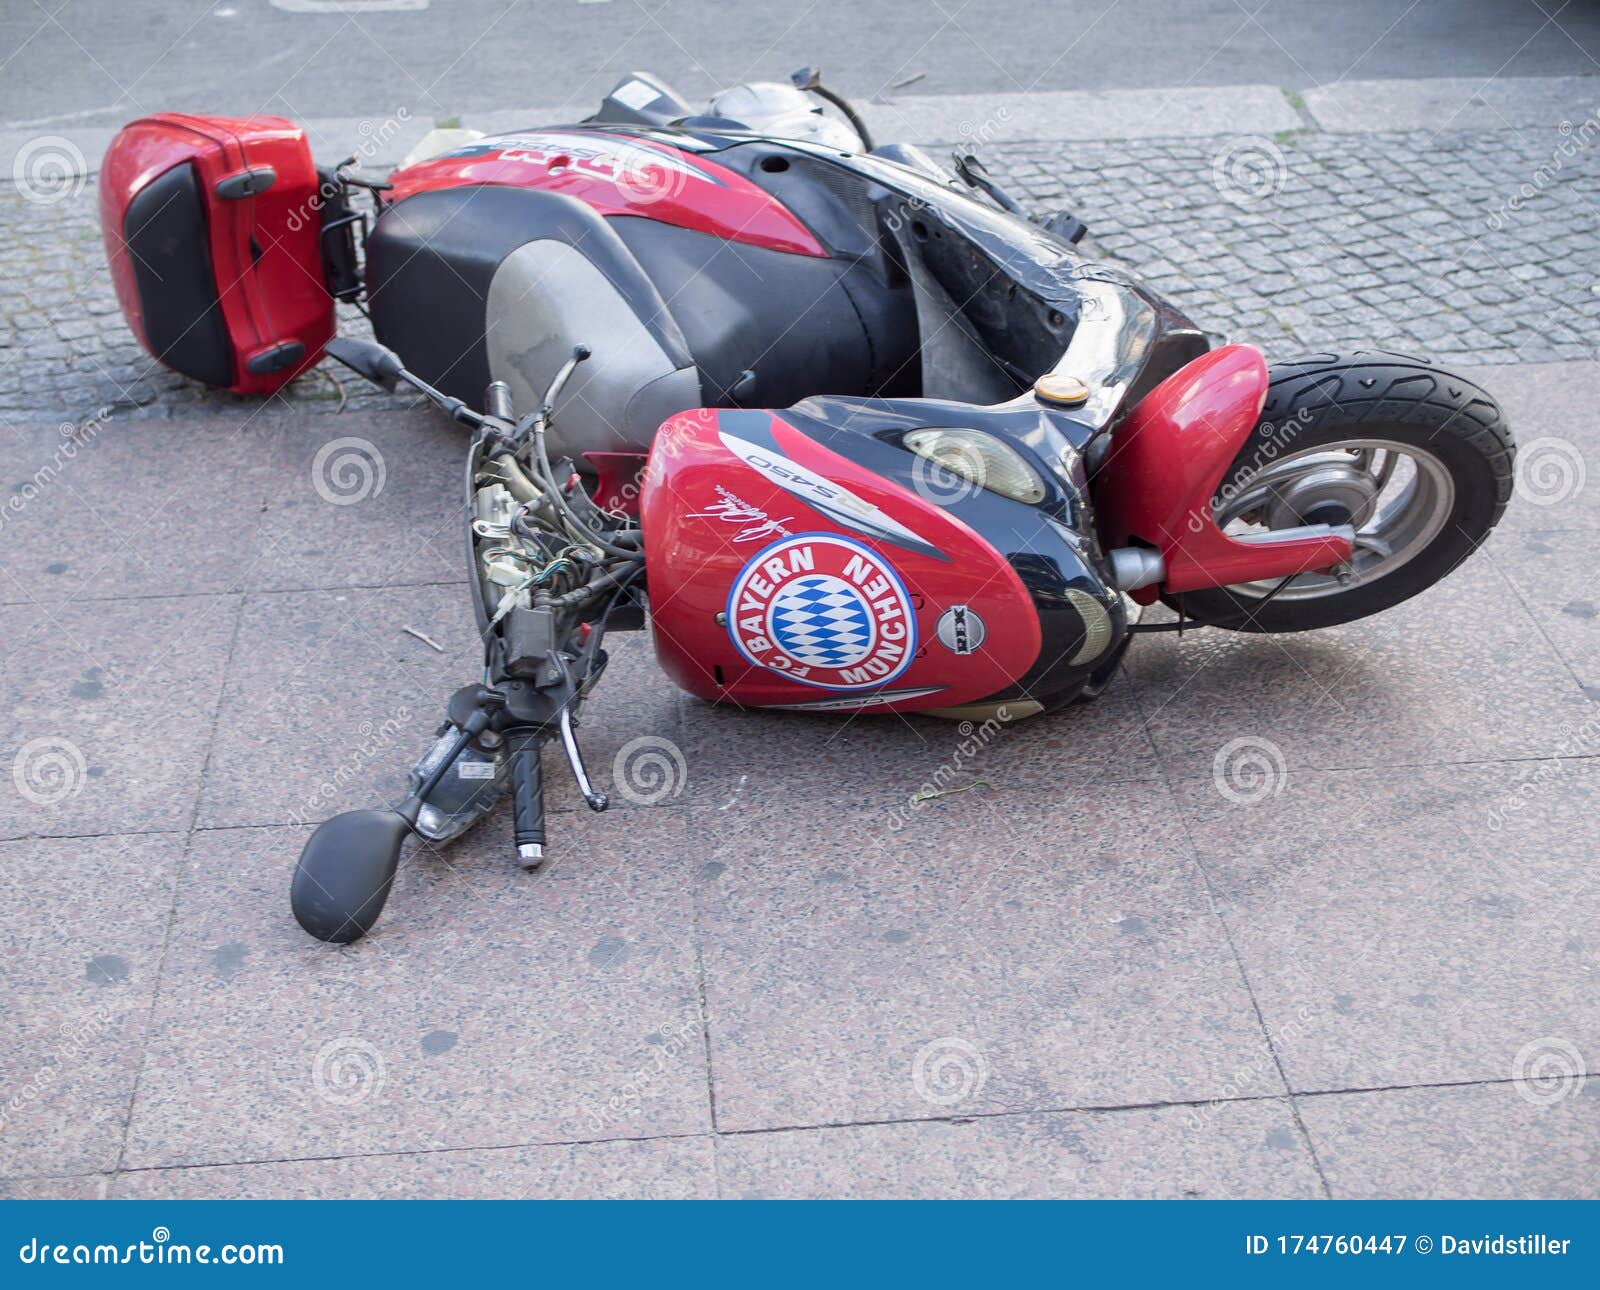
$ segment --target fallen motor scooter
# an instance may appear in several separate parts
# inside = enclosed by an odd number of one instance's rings
[[[313,166],[302,131],[276,118],[147,117],[118,135],[102,169],[102,215],[113,273],[128,319],[152,353],[181,372],[238,392],[270,392],[327,354],[391,389],[406,383],[471,428],[463,511],[484,674],[451,698],[447,722],[398,810],[352,812],[324,823],[307,843],[292,885],[296,917],[322,940],[351,941],[370,929],[384,903],[405,836],[452,839],[510,795],[519,859],[534,867],[545,852],[540,750],[557,742],[591,807],[606,806],[586,776],[573,727],[606,667],[606,633],[649,624],[663,670],[702,699],[816,712],[1047,713],[1100,693],[1136,633],[1192,624],[1284,633],[1343,623],[1388,608],[1445,576],[1486,537],[1510,498],[1514,446],[1499,407],[1478,386],[1418,359],[1373,351],[1268,363],[1256,348],[1214,340],[1126,271],[1079,254],[1083,225],[1070,212],[1029,220],[972,156],[944,167],[907,145],[874,147],[858,117],[808,69],[791,83],[735,87],[700,114],[653,77],[625,77],[591,120],[488,138],[439,139],[382,184]],[[378,341],[334,337],[334,300],[361,305]],[[1136,609],[1160,599],[1178,614],[1175,623],[1139,624]]]

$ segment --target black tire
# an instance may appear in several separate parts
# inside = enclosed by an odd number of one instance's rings
[[[1332,626],[1377,613],[1423,591],[1453,570],[1481,543],[1502,515],[1512,493],[1515,444],[1500,407],[1476,384],[1414,357],[1378,351],[1362,351],[1347,355],[1322,354],[1273,365],[1263,415],[1225,477],[1219,495],[1233,495],[1261,466],[1285,455],[1356,439],[1382,438],[1428,451],[1447,469],[1455,488],[1450,518],[1426,546],[1390,572],[1320,597],[1263,601],[1262,596],[1229,588],[1210,588],[1162,598],[1166,604],[1199,621],[1233,630],[1284,633]]]

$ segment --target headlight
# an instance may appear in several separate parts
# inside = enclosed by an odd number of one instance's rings
[[[968,428],[926,428],[909,432],[902,441],[904,447],[941,470],[937,472],[919,470],[914,482],[918,492],[938,503],[954,502],[973,488],[985,489],[1025,503],[1036,504],[1046,499],[1046,489],[1039,475],[1015,449],[990,433]]]

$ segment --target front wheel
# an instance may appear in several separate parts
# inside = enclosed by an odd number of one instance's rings
[[[1499,519],[1511,496],[1515,447],[1502,412],[1493,399],[1475,384],[1416,359],[1378,351],[1318,356],[1273,365],[1263,415],[1228,471],[1212,503],[1219,528],[1234,536],[1320,524],[1353,526],[1357,534],[1351,567],[1337,572],[1300,574],[1292,579],[1192,591],[1164,598],[1168,605],[1199,621],[1236,630],[1282,633],[1332,626],[1379,612],[1424,590],[1450,572],[1480,544]]]

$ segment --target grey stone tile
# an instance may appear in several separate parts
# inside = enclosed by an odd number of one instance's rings
[[[88,1174],[57,1178],[34,1178],[0,1179],[0,1200],[93,1200],[106,1198],[109,1182],[109,1175]]]
[[[115,1178],[110,1195],[118,1199],[703,1199],[715,1197],[715,1168],[710,1137],[691,1137],[462,1151],[434,1151],[397,1155],[126,1172]]]
[[[724,1131],[999,1111],[1207,1099],[1243,1090],[1270,1094],[1283,1091],[1255,1015],[1163,786],[1131,783],[1100,794],[968,793],[924,805],[897,826],[883,809],[799,793],[780,810],[755,805],[691,813],[701,875],[697,887],[718,1121]]]
[[[462,478],[469,438],[465,431],[429,409],[407,410],[405,400],[395,399],[394,411],[289,420],[273,441],[267,463],[270,475],[261,522],[261,556],[250,586],[265,588],[356,586],[378,587],[461,580],[466,577],[466,543]]]
[[[1318,631],[1279,637],[1214,630],[1159,634],[1136,642],[1126,658],[1157,748],[1184,775],[1210,777],[1219,757],[1241,740],[1263,747],[1271,759],[1291,766],[1354,767],[1552,754],[1560,750],[1560,727],[1586,721],[1591,706],[1496,566],[1496,553],[1479,552],[1439,585],[1377,616]]]
[[[478,676],[482,663],[467,589],[462,585],[391,590],[370,588],[252,595],[246,601],[218,717],[216,740],[200,810],[204,826],[317,821],[337,811],[399,801],[406,792],[406,776],[442,720],[449,693]],[[445,648],[443,654],[402,630],[411,625]]]
[[[1495,563],[1544,634],[1586,688],[1590,699],[1600,700],[1600,589],[1584,533],[1528,531],[1510,534],[1494,550]],[[1600,752],[1600,729],[1590,728],[1572,749],[1556,748],[1551,751]],[[1595,717],[1600,717],[1600,709],[1590,708]],[[1582,725],[1593,726],[1592,716]]]
[[[1576,1079],[1555,1082],[1527,1097],[1512,1084],[1390,1090],[1301,1098],[1298,1107],[1335,1198],[1464,1199],[1595,1199],[1600,1196],[1600,1079],[1590,1076],[1580,1088]]]
[[[408,771],[431,741],[453,690],[478,678],[482,661],[465,584],[387,590],[363,588],[249,596],[218,720],[217,739],[199,816],[206,827],[316,822],[340,811],[399,801],[406,792]],[[691,783],[676,734],[678,693],[658,667],[643,633],[619,633],[607,639],[612,661],[582,711],[577,733],[593,782],[618,811],[639,805],[682,805]],[[585,808],[557,743],[544,753],[546,807],[552,814]],[[442,654],[403,631],[411,625],[446,648]]]
[[[1600,400],[1600,363],[1592,362],[1528,363],[1470,369],[1466,372],[1498,399],[1507,414],[1519,447],[1516,489],[1500,527],[1511,532],[1565,529],[1590,530],[1600,527],[1600,428],[1593,413]]]
[[[0,529],[7,554],[0,577],[0,601],[71,600],[231,591],[247,583],[256,554],[261,504],[269,480],[263,458],[274,438],[273,428],[260,421],[205,419],[178,424],[119,421],[0,426]]]
[[[1081,1111],[727,1135],[717,1141],[723,1192],[728,1197],[978,1199],[1049,1198],[1316,1198],[1323,1194],[1314,1165],[1286,1101],[1267,1099],[1206,1107]]]
[[[1398,81],[1372,80],[1342,80],[1328,86],[1309,89],[1305,96],[1310,115],[1327,131],[1389,131],[1402,129],[1501,131],[1513,126],[1541,126],[1554,130],[1560,122],[1570,126],[1592,111],[1593,86],[1586,77],[1541,76],[1533,77],[1450,78],[1446,77]]]
[[[563,860],[543,875],[524,875],[501,840],[480,831],[442,857],[417,851],[405,857],[384,917],[371,937],[343,950],[315,943],[293,922],[287,887],[304,829],[220,830],[194,835],[123,1164],[132,1168],[700,1133],[710,1127],[681,811],[642,811],[618,816],[570,815]]]
[[[1179,783],[1180,801],[1279,1056],[1294,1090],[1335,1090],[1511,1078],[1524,1046],[1545,1036],[1565,1037],[1587,1049],[1600,1024],[1594,981],[1600,966],[1600,877],[1593,863],[1593,820],[1600,805],[1600,764],[1569,760],[1501,765],[1326,773],[1290,772],[1251,799],[1230,802],[1205,780]]]
[[[0,842],[0,959],[6,1007],[0,1011],[0,1084],[7,1096],[0,1108],[0,1177],[82,1173],[108,1169],[117,1162],[144,1039],[183,842],[177,834],[142,834],[125,837]]]
[[[1061,794],[1095,791],[1097,784],[1151,777],[1156,771],[1153,751],[1127,681],[1121,676],[1099,699],[1048,715],[990,725],[914,715],[846,716],[742,709],[685,698],[682,709],[682,738],[696,803],[784,803],[797,796],[838,795],[891,809],[925,786],[948,787],[986,779],[993,788],[1037,787]]]
[[[237,597],[209,596],[0,606],[0,753],[0,827],[0,836],[80,834],[185,828],[190,822],[209,745],[211,727],[239,609]]]

